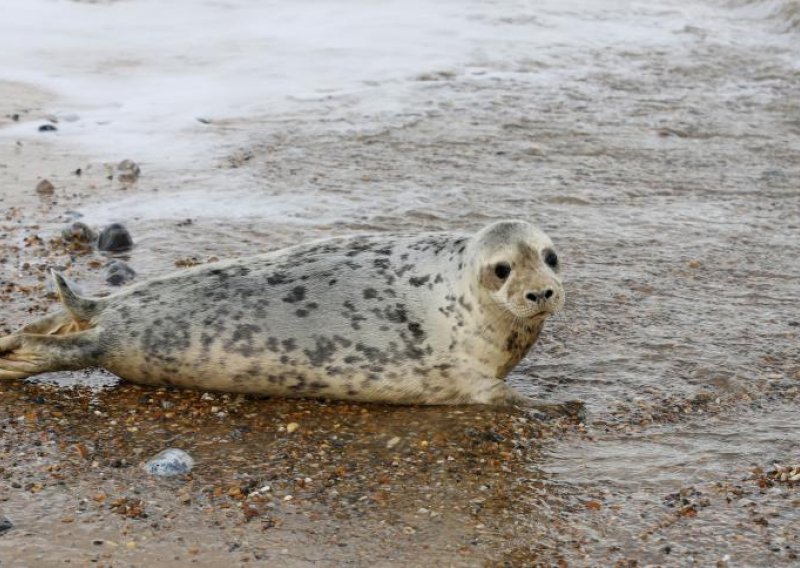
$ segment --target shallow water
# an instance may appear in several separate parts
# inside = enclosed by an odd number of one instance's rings
[[[798,325],[800,294],[800,72],[795,2],[543,2],[437,3],[434,8],[398,3],[305,4],[297,12],[282,3],[173,3],[167,12],[143,1],[48,4],[60,17],[41,22],[36,3],[5,2],[19,16],[0,23],[4,75],[2,113],[21,112],[19,123],[6,118],[0,136],[13,143],[0,149],[0,194],[8,216],[2,227],[2,279],[34,288],[6,290],[3,327],[9,330],[50,305],[43,292],[44,263],[60,264],[88,290],[106,291],[96,254],[71,255],[48,244],[76,209],[91,226],[119,220],[129,225],[138,246],[126,257],[142,278],[175,269],[175,264],[251,254],[318,237],[368,231],[471,230],[500,217],[525,217],[542,226],[555,240],[565,267],[567,305],[510,380],[521,390],[543,398],[586,401],[590,424],[544,440],[544,454],[533,451],[496,482],[499,493],[530,497],[518,481],[530,473],[545,477],[547,489],[529,509],[486,508],[483,530],[452,512],[445,533],[452,542],[467,542],[469,530],[490,531],[508,514],[525,544],[497,530],[489,550],[461,558],[465,564],[564,560],[576,565],[609,565],[614,562],[791,565],[799,548],[797,486],[759,484],[752,468],[800,462]],[[415,415],[431,437],[436,429],[462,431],[436,413],[418,409],[376,418],[371,430],[380,440]],[[206,416],[192,435],[187,427],[175,429],[208,463],[224,462],[216,422]],[[103,161],[140,161],[144,175],[133,185],[107,179]],[[683,490],[697,504],[696,513],[676,515],[668,495]],[[48,177],[58,187],[54,198],[41,200],[32,192],[38,177]],[[194,509],[168,532],[199,531]],[[455,500],[473,498],[447,475],[442,483]],[[406,553],[432,535],[423,531],[394,548]],[[55,135],[34,132],[49,114],[59,118]],[[128,432],[130,446],[159,450],[137,432]],[[387,533],[360,545],[373,551],[398,535]],[[323,519],[335,518],[327,502],[309,499]],[[142,32],[163,34],[158,58]],[[96,386],[104,377],[91,372],[68,379]],[[76,494],[93,487],[94,479],[77,473]],[[389,518],[366,507],[364,527]],[[553,525],[551,532],[537,532],[525,515]],[[122,38],[113,51],[94,52],[112,36]],[[209,485],[236,473],[205,472]],[[176,21],[186,21],[192,33],[173,34]],[[413,517],[413,500],[392,502]],[[153,552],[173,537],[153,535]],[[135,404],[123,393],[105,404]],[[209,20],[230,22],[205,35]],[[249,445],[233,440],[226,447],[247,452]],[[334,425],[322,417],[314,426],[323,432]],[[75,32],[64,32],[62,21],[77,21]],[[33,235],[44,236],[45,245],[25,243]],[[331,537],[333,523],[319,533]]]

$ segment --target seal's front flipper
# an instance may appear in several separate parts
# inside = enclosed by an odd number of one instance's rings
[[[580,401],[569,401],[561,403],[555,403],[533,399],[521,394],[503,382],[495,382],[490,390],[490,399],[477,401],[506,407],[510,406],[520,408],[529,412],[532,418],[542,421],[547,421],[562,418],[566,418],[582,423],[586,421],[586,411],[584,403]]]
[[[78,369],[90,366],[98,365],[101,352],[99,337],[101,330],[95,328],[64,335],[45,335],[26,333],[18,333],[0,338],[0,379],[20,379],[46,372]]]
[[[562,403],[548,403],[529,399],[518,405],[528,411],[534,418],[541,421],[554,420],[560,418],[567,418],[576,422],[585,423],[587,418],[585,404],[580,401],[569,401]]]

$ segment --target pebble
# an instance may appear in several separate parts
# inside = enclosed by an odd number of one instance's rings
[[[102,251],[113,252],[124,251],[129,249],[134,245],[130,233],[122,224],[114,223],[103,229],[98,238],[98,249]]]
[[[136,182],[141,172],[140,167],[133,161],[129,159],[125,159],[116,165],[117,176],[118,180],[128,183]]]
[[[62,236],[64,240],[68,242],[87,243],[93,242],[97,237],[93,230],[84,223],[80,222],[75,222],[62,230]]]
[[[129,282],[135,278],[136,274],[135,270],[130,267],[127,263],[119,260],[113,260],[107,265],[106,272],[107,274],[106,281],[109,285],[116,286],[120,286]]]
[[[299,424],[294,422],[287,424],[286,429],[287,433],[292,433],[298,429],[299,428]]]
[[[4,516],[0,516],[0,535],[4,534],[4,533],[13,528],[13,524],[8,518]]]
[[[396,436],[395,436],[388,441],[386,445],[387,449],[390,449],[396,446],[400,441],[400,437]]]
[[[164,476],[182,475],[190,472],[194,465],[194,460],[190,455],[182,450],[174,448],[169,448],[157,454],[145,463],[143,467],[149,473],[153,475]]]
[[[53,184],[47,179],[43,179],[37,184],[36,188],[36,192],[40,195],[51,195],[55,192],[55,188]]]

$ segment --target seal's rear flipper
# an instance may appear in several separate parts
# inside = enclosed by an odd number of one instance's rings
[[[82,323],[87,323],[102,310],[102,305],[98,300],[81,297],[74,292],[61,274],[51,268],[51,274],[60,299],[64,306],[77,322]]]
[[[46,372],[77,369],[98,365],[101,352],[99,338],[100,330],[95,328],[64,335],[45,335],[26,333],[17,333],[4,337],[0,337],[0,379],[19,379]]]
[[[0,337],[0,379],[20,379],[44,372],[77,369],[97,364],[100,351],[99,332],[94,319],[102,310],[105,304],[102,299],[83,298],[75,293],[61,274],[51,270],[57,292],[66,310],[49,315],[27,325],[18,332],[5,337]]]
[[[86,329],[91,327],[88,322],[81,322],[75,319],[71,313],[63,310],[58,312],[44,317],[24,326],[18,333],[24,333],[48,335],[64,335]]]
[[[21,346],[20,334],[14,334],[4,337],[0,337],[0,379],[15,379],[24,378],[32,374],[29,370],[28,364],[20,361],[15,357],[15,353]]]

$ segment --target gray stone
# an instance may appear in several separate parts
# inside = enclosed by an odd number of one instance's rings
[[[182,475],[190,472],[194,465],[194,460],[189,454],[182,450],[175,448],[168,448],[157,454],[145,463],[143,467],[150,475],[167,476]]]

